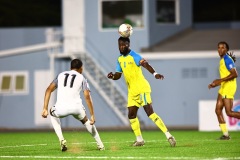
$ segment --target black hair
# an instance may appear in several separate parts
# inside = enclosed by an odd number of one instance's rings
[[[130,44],[130,39],[128,37],[124,38],[126,37],[119,37],[118,42],[120,40],[129,42]]]
[[[79,59],[73,59],[71,62],[71,69],[77,69],[81,68],[83,64],[81,60]]]
[[[229,47],[228,43],[224,41],[220,41],[218,44],[219,47],[220,44],[224,44],[226,47],[227,51],[229,51]]]
[[[233,59],[234,62],[236,62],[236,58],[235,55],[233,55],[233,52],[229,52],[229,50],[230,49],[228,43],[224,41],[221,41],[218,43],[218,47],[220,44],[222,44],[226,46],[226,49],[227,49],[227,53]],[[228,52],[229,52],[229,53]]]

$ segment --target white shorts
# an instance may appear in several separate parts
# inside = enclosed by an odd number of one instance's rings
[[[84,106],[82,104],[81,106],[75,107],[70,108],[66,106],[67,107],[61,107],[53,106],[50,110],[50,115],[54,117],[61,118],[65,117],[69,115],[71,115],[75,118],[79,120],[82,120],[86,115],[86,111]]]

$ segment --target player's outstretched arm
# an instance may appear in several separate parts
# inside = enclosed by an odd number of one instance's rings
[[[152,66],[144,59],[143,58],[140,62],[140,65],[144,67],[146,69],[152,74],[153,74],[156,79],[158,79],[163,80],[164,78],[164,76],[156,72]]]
[[[48,114],[48,106],[51,95],[51,94],[56,88],[56,84],[55,83],[51,83],[48,87],[45,92],[44,103],[42,114],[43,119],[44,118],[47,118]]]
[[[93,103],[90,92],[89,90],[84,90],[84,95],[87,105],[88,106],[91,117],[90,119],[90,123],[92,126],[95,122],[95,118],[94,113]]]
[[[111,71],[110,74],[109,72],[107,76],[109,79],[116,80],[117,80],[121,78],[122,73],[118,72],[115,72],[114,75]]]

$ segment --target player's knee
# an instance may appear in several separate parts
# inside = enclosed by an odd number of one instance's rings
[[[136,118],[136,114],[132,113],[129,113],[128,116],[129,119],[133,119]]]
[[[137,110],[136,110],[133,108],[129,108],[128,114],[128,118],[131,119],[132,119],[136,118],[137,114]]]

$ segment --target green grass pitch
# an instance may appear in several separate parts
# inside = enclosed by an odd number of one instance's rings
[[[171,148],[164,135],[161,131],[149,131],[145,130],[142,133],[146,143],[143,147],[132,147],[131,145],[135,139],[134,134],[130,131],[99,131],[101,138],[104,143],[106,150],[102,151],[97,150],[95,142],[89,133],[85,131],[65,131],[63,132],[68,144],[68,150],[65,152],[61,152],[59,143],[54,131],[50,132],[4,132],[0,133],[0,159],[76,159],[122,159],[133,159],[131,160],[139,159],[143,160],[144,159],[171,160],[175,159],[196,160],[206,160],[210,159],[221,160],[225,160],[240,159],[240,133],[235,131],[231,132],[231,140],[221,141],[215,139],[221,136],[221,132],[209,132],[187,131],[171,131],[177,141],[177,146]]]

